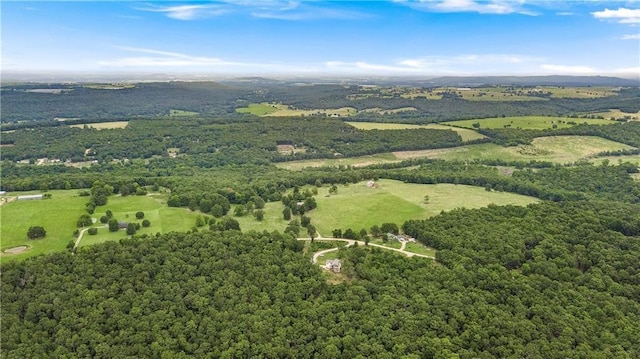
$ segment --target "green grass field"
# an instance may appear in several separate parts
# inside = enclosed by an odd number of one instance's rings
[[[1,225],[0,230],[2,251],[13,247],[25,245],[29,247],[29,251],[19,254],[1,254],[3,260],[11,260],[22,259],[40,254],[64,251],[68,243],[76,240],[73,235],[78,217],[85,213],[84,207],[89,197],[79,197],[77,189],[67,191],[49,191],[53,198],[46,200],[22,201],[13,201],[0,206],[0,213]],[[171,208],[166,206],[166,195],[156,196],[111,196],[107,205],[98,207],[92,217],[99,219],[109,208],[114,214],[114,218],[127,222],[142,222],[135,218],[135,212],[140,211],[145,212],[145,218],[150,220],[151,226],[147,228],[141,228],[138,234],[175,231],[185,231],[194,227],[197,214],[183,208]],[[85,233],[80,243],[80,247],[111,240],[117,240],[126,236],[125,231],[109,232],[99,221],[92,226],[99,228],[97,236]],[[26,235],[28,228],[36,225],[44,227],[48,234],[44,239],[34,240],[29,240]],[[12,196],[18,194],[10,192]]]
[[[105,122],[97,123],[85,124],[71,125],[70,127],[80,128],[84,128],[86,125],[88,128],[103,129],[117,129],[124,128],[128,125],[128,121],[113,121],[111,122]]]
[[[199,113],[198,112],[182,110],[174,109],[170,109],[169,116],[174,117],[194,116],[199,115]]]
[[[451,160],[490,159],[516,160],[527,161],[531,160],[548,161],[559,163],[571,163],[583,159],[587,159],[601,152],[633,148],[627,145],[593,136],[551,136],[537,138],[533,140],[531,145],[526,145],[510,147],[504,147],[491,143],[462,146],[453,148],[431,150],[394,152],[395,156],[399,159],[419,158],[424,157]]]
[[[447,184],[428,185],[410,184],[387,179],[378,181],[379,188],[369,188],[363,182],[346,186],[339,186],[337,194],[327,197],[329,188],[321,188],[317,197],[318,208],[307,214],[323,236],[330,236],[333,229],[338,228],[344,229],[351,228],[355,231],[388,222],[396,223],[400,225],[409,219],[415,219],[426,218],[458,207],[475,208],[483,207],[493,203],[500,205],[509,204],[524,205],[537,201],[535,198],[508,193],[494,192],[488,192],[483,188],[470,186]],[[429,202],[425,204],[424,199],[425,195],[429,195]]]
[[[334,108],[326,109],[311,109],[305,110],[292,108],[288,105],[268,103],[262,103],[256,104],[254,103],[242,108],[237,108],[235,112],[252,114],[258,116],[290,117],[325,115],[331,117],[347,117],[356,114],[357,110],[351,107]]]
[[[554,125],[558,128],[565,128],[574,126],[568,122],[574,122],[578,124],[585,123],[593,125],[603,125],[616,123],[615,121],[599,119],[575,119],[554,117],[542,116],[523,116],[519,117],[503,117],[479,119],[444,122],[443,124],[448,125],[472,129],[474,124],[480,124],[480,128],[496,129],[505,127],[527,129],[552,129]]]
[[[409,124],[387,123],[361,122],[344,122],[356,128],[364,130],[373,130],[371,129],[386,130],[411,129],[419,128],[453,130],[458,133],[464,142],[468,141],[487,137],[471,129],[448,126],[437,124],[419,125]]]
[[[154,234],[158,232],[163,233],[174,231],[187,231],[194,227],[198,213],[182,208],[166,207],[166,196],[162,195],[156,196],[126,196],[128,197],[115,196],[109,197],[109,201],[107,205],[98,207],[92,217],[99,218],[108,210],[113,211],[113,218],[126,222],[141,223],[143,219],[136,219],[135,215],[137,211],[142,211],[145,215],[144,219],[148,219],[151,223],[150,227],[145,228],[141,227],[136,234]],[[107,228],[102,228],[102,223],[98,223],[94,226],[99,228],[97,235],[91,235],[85,234],[79,245],[81,247],[110,240],[118,240],[126,236],[125,230],[121,230],[117,232],[109,232]]]
[[[276,163],[275,166],[279,168],[291,170],[301,170],[310,167],[322,167],[329,166],[333,167],[342,166],[349,166],[360,167],[375,164],[399,162],[401,160],[391,153],[384,153],[380,154],[356,157],[332,159],[320,159],[308,160],[292,161]]]
[[[77,219],[83,214],[88,197],[79,197],[76,191],[48,191],[52,195],[52,199],[25,201],[13,201],[0,206],[0,218],[1,257],[2,261],[25,258],[45,253],[50,253],[62,251],[70,241],[75,240],[73,233]],[[44,239],[31,240],[27,238],[26,234],[30,226],[43,226],[47,233]],[[29,250],[21,254],[7,255],[3,251],[17,246],[28,246]],[[33,194],[42,192],[21,192],[8,194],[14,196],[25,194]]]

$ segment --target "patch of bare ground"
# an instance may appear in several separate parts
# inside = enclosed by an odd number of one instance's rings
[[[28,246],[16,246],[18,247],[9,248],[3,251],[3,253],[12,255],[26,252],[29,248]]]
[[[306,148],[296,148],[295,146],[291,145],[277,145],[277,152],[280,154],[289,154],[302,153],[306,152]]]

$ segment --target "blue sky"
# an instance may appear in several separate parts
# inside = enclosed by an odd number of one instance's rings
[[[189,73],[231,75],[384,75],[413,76],[470,75],[608,75],[640,78],[640,1],[462,0],[326,1],[214,1],[202,2],[180,1],[21,1],[3,0],[1,4],[2,52],[2,72],[84,72]]]

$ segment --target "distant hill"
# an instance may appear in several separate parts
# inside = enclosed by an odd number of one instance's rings
[[[439,77],[423,81],[424,86],[430,85],[435,87],[444,86],[476,87],[483,86],[508,85],[527,86],[611,86],[617,87],[640,86],[640,80],[617,78],[618,77],[596,76],[568,76],[554,75],[552,76],[503,76],[459,77]]]

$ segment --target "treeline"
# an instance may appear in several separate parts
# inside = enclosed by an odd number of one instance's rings
[[[125,129],[102,129],[62,127],[41,128],[22,130],[3,134],[2,143],[9,146],[3,147],[3,157],[8,160],[34,159],[43,157],[75,161],[95,160],[108,162],[114,159],[150,158],[156,156],[169,157],[169,152],[190,155],[202,155],[201,162],[208,162],[210,167],[231,164],[262,163],[308,158],[332,158],[338,155],[348,157],[393,151],[453,147],[461,144],[461,137],[455,131],[429,129],[384,131],[378,130],[367,131],[355,129],[339,120],[311,118],[304,119],[286,118],[253,119],[242,118],[238,122],[215,119],[193,119],[184,118],[180,119],[131,120]],[[295,153],[278,151],[277,145],[290,145],[303,150]]]
[[[361,168],[344,167],[307,169],[303,171],[287,171],[268,166],[243,165],[214,168],[199,168],[192,166],[192,159],[175,158],[119,164],[104,164],[82,169],[76,169],[64,166],[21,166],[6,161],[2,161],[3,190],[14,191],[85,188],[90,188],[96,180],[101,180],[113,187],[114,193],[129,193],[145,186],[165,187],[171,191],[171,206],[198,208],[200,201],[213,195],[225,197],[231,204],[246,204],[254,198],[259,197],[266,202],[280,201],[287,190],[307,185],[316,186],[355,183],[366,180],[384,178],[393,179],[411,183],[431,184],[448,183],[478,186],[491,190],[516,193],[554,201],[596,199],[635,203],[640,202],[640,184],[629,175],[638,172],[638,166],[627,162],[619,165],[580,163],[570,166],[563,166],[542,162],[496,162],[492,161],[464,162],[425,159],[405,161],[397,164],[378,165]],[[502,174],[493,166],[506,164],[524,168],[516,169],[510,177]],[[527,169],[529,165],[537,170]]]
[[[538,137],[549,136],[575,135],[586,136],[596,136],[622,143],[635,147],[640,147],[640,121],[629,121],[629,122],[606,125],[597,125],[579,124],[570,128],[540,130],[508,128],[496,129],[491,129],[479,128],[477,131],[491,138],[494,143],[502,145],[510,146],[522,144],[530,144],[533,139]]]
[[[633,205],[585,203],[547,203],[525,207],[491,207],[478,210],[457,210],[423,221],[411,221],[403,226],[407,232],[438,249],[439,266],[426,259],[408,258],[386,251],[359,246],[341,251],[343,283],[328,285],[319,269],[300,253],[304,245],[292,237],[275,233],[204,232],[178,233],[125,239],[80,249],[76,255],[60,253],[2,265],[2,356],[8,358],[45,357],[296,357],[343,358],[453,357],[468,358],[514,357],[571,358],[590,357],[637,358],[640,308],[639,225],[640,208]]]

